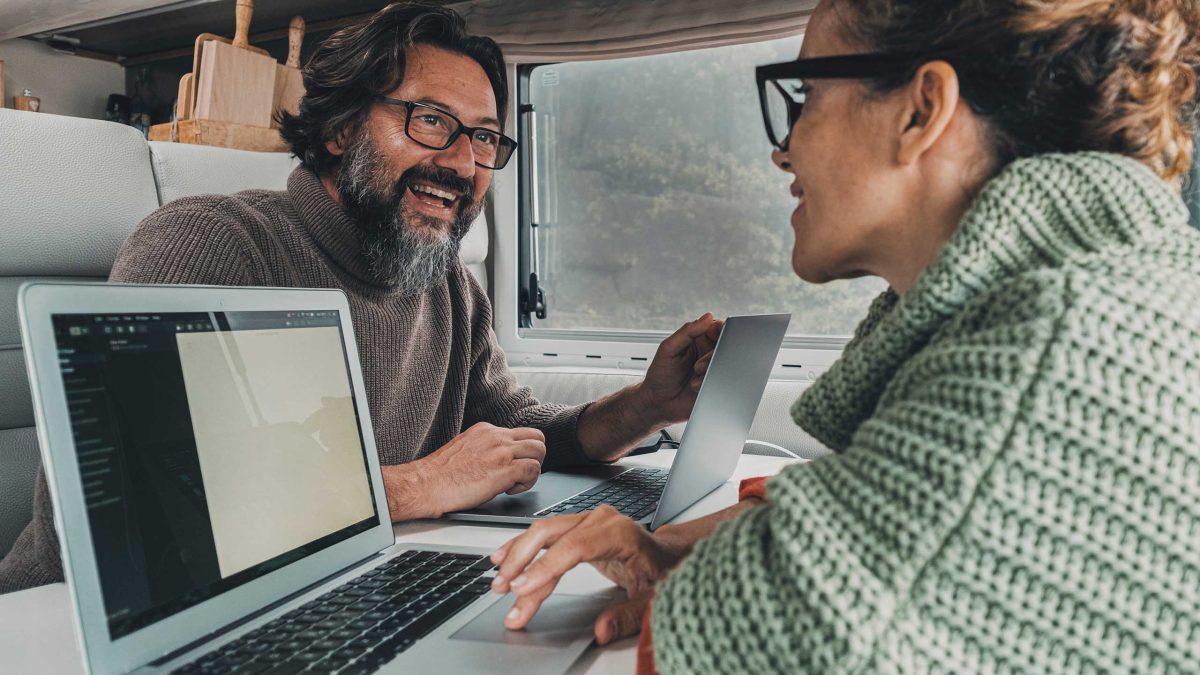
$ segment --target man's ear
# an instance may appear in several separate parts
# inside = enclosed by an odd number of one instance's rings
[[[326,142],[326,148],[330,155],[335,156],[339,156],[343,155],[345,151],[342,144],[344,140],[340,134],[337,137]]]
[[[954,67],[944,61],[933,61],[923,65],[905,91],[904,99],[905,112],[898,150],[897,160],[905,165],[914,163],[940,139],[952,120],[960,99],[959,80]]]

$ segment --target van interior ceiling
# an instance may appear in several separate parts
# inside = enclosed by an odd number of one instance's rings
[[[463,288],[482,288],[491,309],[491,333],[510,371],[540,402],[582,407],[643,381],[662,343],[683,323],[710,312],[716,317],[791,315],[755,410],[750,411],[738,466],[773,467],[837,456],[828,445],[793,423],[797,400],[826,374],[843,372],[842,351],[855,348],[868,310],[899,299],[882,278],[868,275],[821,284],[801,283],[789,257],[797,237],[788,221],[805,199],[771,160],[789,149],[762,132],[767,107],[755,67],[796,59],[818,0],[428,0],[461,14],[471,33],[493,38],[503,51],[509,104],[499,132],[455,118],[444,145],[423,145],[441,151],[479,132],[515,154],[491,175],[490,192],[454,254],[465,267]],[[180,199],[250,190],[287,191],[290,176],[306,172],[280,133],[279,112],[295,112],[304,92],[302,69],[327,37],[376,15],[388,0],[0,0],[0,159],[0,338],[0,559],[26,542],[36,499],[44,497],[45,438],[39,437],[39,391],[18,318],[22,289],[40,282],[102,282],[108,279],[123,244],[147,216]],[[1192,226],[1200,231],[1200,158],[1198,151],[1181,187]],[[677,421],[636,447],[635,456],[678,448],[688,423]],[[457,196],[420,185],[427,203],[450,208]],[[223,341],[197,339],[199,350],[233,362]],[[363,376],[352,366],[343,397],[354,400]],[[546,512],[574,514],[584,507],[564,499]],[[738,490],[730,472],[718,482],[734,498]],[[337,357],[354,349],[353,337],[334,344]],[[420,102],[386,100],[407,109],[406,126]],[[478,556],[460,567],[478,568],[496,572]],[[233,382],[228,390],[244,398],[251,387]],[[503,519],[510,504],[485,502]],[[504,641],[478,630],[473,642]],[[268,560],[265,556],[236,568],[240,573]],[[130,666],[115,655],[111,672]],[[621,659],[633,663],[632,642]],[[848,367],[870,371],[866,360]],[[448,548],[440,556],[468,555]]]

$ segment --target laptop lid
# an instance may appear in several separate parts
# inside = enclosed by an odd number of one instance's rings
[[[173,652],[392,545],[394,541],[346,297],[336,290],[33,283],[21,286],[18,305],[39,438],[62,545],[65,576],[72,593],[87,669],[103,675],[126,672]]]
[[[667,522],[726,481],[735,469],[791,318],[789,313],[768,315],[733,316],[726,319],[669,474],[668,479],[650,526],[652,530]]]

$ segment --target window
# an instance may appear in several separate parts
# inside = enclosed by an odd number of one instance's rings
[[[887,286],[881,279],[867,279],[812,286],[796,277],[790,267],[792,236],[789,217],[796,204],[787,191],[791,179],[770,162],[770,147],[763,130],[753,74],[755,65],[795,58],[800,38],[630,59],[537,66],[528,71],[528,101],[535,109],[534,144],[521,140],[536,153],[537,269],[546,298],[547,318],[533,321],[534,329],[577,330],[668,331],[708,310],[723,315],[791,311],[791,335],[848,336],[864,315],[871,299]]]

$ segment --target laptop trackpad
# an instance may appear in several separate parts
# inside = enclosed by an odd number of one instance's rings
[[[518,631],[509,630],[504,627],[503,620],[515,601],[515,597],[494,603],[485,611],[452,635],[451,639],[465,640],[521,646],[533,646],[547,648],[566,648],[577,642],[582,637],[592,637],[594,620],[611,599],[603,596],[581,596],[561,594],[553,594],[546,600],[526,628]]]

